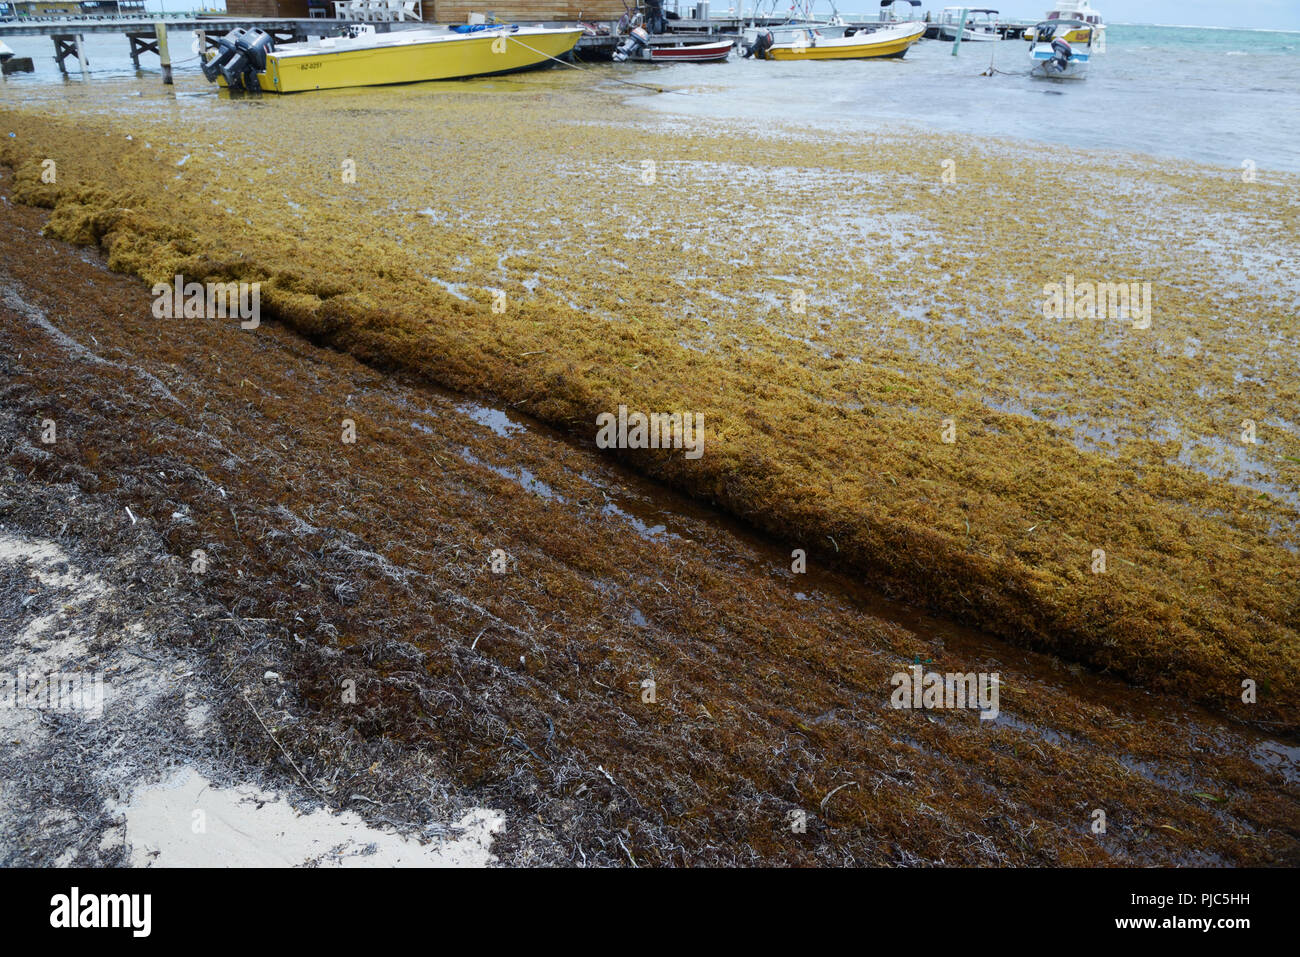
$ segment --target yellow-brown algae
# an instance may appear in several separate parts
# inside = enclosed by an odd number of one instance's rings
[[[32,488],[65,488],[99,508],[70,515],[38,506],[36,521],[113,563],[115,526],[163,538],[162,578],[187,567],[196,545],[212,557],[207,572],[181,586],[204,609],[166,639],[200,645],[229,689],[264,688],[264,668],[274,667],[294,690],[287,703],[278,684],[259,706],[303,777],[334,798],[366,797],[385,807],[419,807],[429,781],[446,783],[553,835],[561,864],[578,850],[594,863],[723,864],[1279,864],[1296,860],[1298,787],[1283,745],[1189,705],[871,598],[870,590],[813,562],[802,576],[790,569],[788,549],[733,528],[530,421],[504,438],[483,425],[463,397],[442,394],[405,375],[381,374],[345,353],[316,346],[275,322],[250,333],[225,320],[158,321],[151,313],[149,287],[39,233],[44,211],[7,205],[0,245],[0,363],[5,373],[0,509],[9,528]],[[944,671],[999,671],[1003,680],[1000,718],[988,723],[969,711],[890,708],[889,676],[922,657]],[[259,763],[279,754],[238,693],[213,695],[225,743]],[[671,523],[673,534],[639,536],[608,505]],[[12,305],[16,300],[108,361],[94,362]],[[43,419],[57,420],[62,439],[48,448],[36,438]],[[497,575],[487,561],[492,548],[508,549],[511,568]],[[638,689],[648,676],[658,683],[658,701],[647,705]],[[342,415],[356,423],[357,443],[339,441]],[[524,468],[552,489],[551,497],[525,487]],[[1105,836],[1091,832],[1097,808],[1109,816]],[[356,682],[355,702],[338,693],[343,680]],[[803,833],[790,826],[798,810],[808,818]]]
[[[406,369],[458,390],[498,397],[548,422],[591,437],[596,414],[619,406],[703,412],[708,450],[698,463],[657,451],[624,451],[625,461],[911,601],[934,605],[989,630],[1245,718],[1295,728],[1300,611],[1297,541],[1300,467],[1293,264],[1297,258],[1297,177],[1264,173],[1254,185],[1225,170],[1056,149],[1049,162],[1025,148],[951,136],[759,136],[718,123],[701,133],[635,116],[636,101],[588,88],[586,78],[553,73],[513,83],[473,83],[245,101],[166,98],[128,82],[34,92],[31,102],[4,111],[4,159],[17,169],[17,199],[51,206],[50,235],[104,245],[112,267],[147,279],[260,279],[267,312],[382,369]],[[1151,281],[1156,302],[1151,328],[1138,331],[1128,319],[1044,319],[1044,287],[1072,276],[1078,282]],[[40,183],[41,159],[58,161],[58,184]],[[941,183],[944,159],[956,159],[957,183]],[[1258,685],[1258,704],[1242,703],[1242,681]],[[1244,422],[1257,424],[1257,444],[1240,442]],[[490,307],[496,289],[508,296],[504,315]],[[956,442],[942,442],[944,420],[953,420]],[[1106,553],[1105,573],[1093,573],[1096,550]],[[1060,204],[1078,207],[1063,231]]]

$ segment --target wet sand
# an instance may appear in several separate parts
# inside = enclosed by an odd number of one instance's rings
[[[39,236],[46,214],[5,201],[0,256],[4,403],[18,430],[5,444],[6,506],[36,533],[110,555],[146,532],[166,544],[157,570],[199,606],[222,611],[169,638],[209,659],[217,694],[208,705],[231,753],[277,769],[300,808],[328,804],[388,820],[415,816],[424,780],[450,782],[468,802],[502,811],[507,823],[495,849],[503,861],[665,864],[933,864],[1295,863],[1300,818],[1294,747],[1189,705],[898,604],[879,593],[891,580],[846,576],[812,555],[807,576],[790,571],[790,542],[764,539],[731,519],[649,482],[583,442],[510,408],[438,389],[426,380],[308,341],[279,320],[247,332],[232,321],[154,319],[148,284],[107,271],[98,253]],[[974,711],[906,711],[889,707],[889,676],[917,660],[941,671],[999,671],[1003,681],[998,719],[983,723]],[[34,488],[70,485],[103,515],[93,530],[73,515],[21,509]],[[241,699],[249,693],[294,764],[285,764]],[[57,420],[62,438],[51,447],[38,440],[43,419]],[[190,572],[194,548],[211,556],[204,574]],[[1091,833],[1095,809],[1107,812],[1107,834]],[[510,556],[505,574],[492,572],[494,548]],[[342,419],[355,421],[356,443],[341,441]],[[268,669],[283,676],[273,695],[262,678]],[[806,814],[806,831],[791,830],[791,811]],[[379,808],[350,799],[362,785]],[[644,680],[655,681],[655,702],[644,700]],[[353,681],[355,703],[339,692]]]

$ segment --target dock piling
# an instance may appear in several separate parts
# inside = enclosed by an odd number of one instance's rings
[[[172,67],[168,48],[167,27],[163,21],[156,21],[155,26],[159,54],[162,66],[163,85],[173,85]]]
[[[81,34],[52,34],[48,37],[55,42],[55,61],[59,66],[59,72],[68,76],[68,65],[65,61],[71,56],[75,56],[82,67],[82,73],[85,73],[87,64],[86,53],[81,50]]]
[[[130,54],[135,68],[140,69],[140,57],[146,53],[159,54],[159,43],[156,32],[147,33],[126,33],[130,46]]]
[[[88,61],[85,55],[83,47],[83,37],[80,33],[75,36],[75,50],[79,65],[81,74],[84,80],[88,73]]]

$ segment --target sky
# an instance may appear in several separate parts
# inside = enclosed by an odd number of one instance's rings
[[[1279,29],[1300,31],[1300,0],[1093,0],[1093,4],[1108,22],[1146,23]],[[1039,19],[1047,12],[1052,0],[971,0],[974,6],[997,7],[1007,18]],[[224,0],[147,0],[148,10],[187,11],[201,6],[224,7]],[[836,6],[843,12],[873,11],[878,5],[868,0],[836,0]],[[962,0],[923,0],[924,8],[936,12],[948,5],[958,5]],[[712,0],[715,11],[732,5],[737,0]],[[817,10],[829,9],[830,3],[820,0],[814,5]],[[691,6],[696,0],[678,0],[682,6]],[[759,0],[759,9],[766,9],[770,0]],[[747,9],[754,0],[739,0]],[[778,9],[787,5],[781,0],[777,0]]]
[[[1183,25],[1268,28],[1300,31],[1300,0],[1092,0],[1093,5],[1108,22],[1146,23]],[[1041,17],[1047,10],[1040,1],[1030,0],[1004,0],[1001,4],[993,2],[984,5],[998,8],[1008,16],[1030,18]],[[944,5],[955,5],[961,0],[948,0]]]

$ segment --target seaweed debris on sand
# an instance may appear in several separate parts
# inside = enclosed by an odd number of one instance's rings
[[[788,547],[772,544],[518,413],[468,402],[404,373],[384,374],[346,353],[311,343],[280,323],[155,319],[149,285],[106,270],[100,255],[41,235],[46,213],[6,201],[0,247],[0,422],[2,534],[56,544],[121,596],[96,616],[78,664],[156,658],[157,691],[131,720],[159,725],[130,756],[133,773],[170,787],[169,765],[189,762],[210,780],[212,755],[248,775],[218,779],[223,789],[250,779],[293,795],[296,807],[341,810],[424,839],[449,835],[475,806],[504,816],[491,851],[502,863],[683,864],[934,864],[1295,863],[1299,790],[1290,746],[1168,695],[1147,692],[874,597],[861,583],[811,562],[807,576],[793,574]],[[150,815],[121,811],[121,749],[89,747],[43,774],[38,741],[0,744],[7,816],[0,824],[0,859],[85,864],[139,860],[130,829]],[[952,672],[999,672],[1000,715],[890,708],[890,676],[919,660]],[[31,568],[0,561],[1,646],[11,646],[58,595],[26,603]],[[102,232],[116,257],[141,234]],[[47,715],[61,736],[96,733]],[[1107,812],[1106,834],[1093,834],[1096,808]],[[201,722],[206,751],[184,733]],[[42,441],[45,421],[57,424],[57,440]],[[184,848],[157,848],[173,862]],[[348,418],[357,441],[342,441]]]
[[[1049,163],[1026,147],[947,135],[796,134],[710,124],[709,131],[627,112],[617,96],[557,71],[516,85],[486,82],[257,101],[145,94],[131,80],[45,91],[4,110],[3,160],[16,170],[15,198],[50,207],[49,235],[103,247],[111,267],[154,281],[260,281],[265,315],[372,364],[505,404],[588,439],[597,415],[617,408],[686,410],[704,415],[708,453],[696,461],[656,449],[620,452],[627,463],[899,596],[1020,642],[1270,728],[1295,730],[1300,699],[1300,424],[1294,322],[1298,179],[1264,171],[1249,185],[1234,173],[1186,164],[1054,149]],[[1145,328],[1124,313],[1045,318],[1046,289],[1058,284],[1151,282],[1155,311]],[[1067,199],[1088,209],[1062,231],[1057,210]]]

